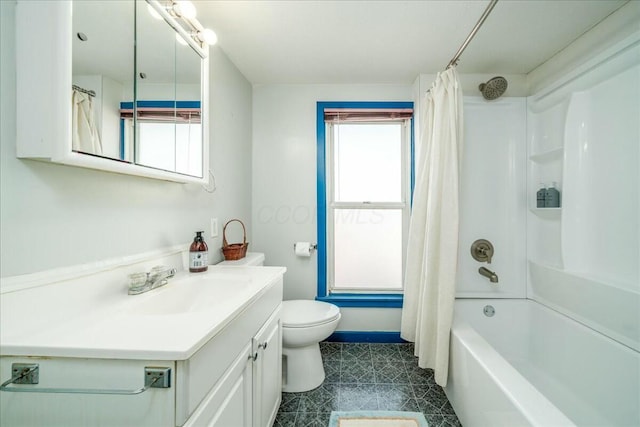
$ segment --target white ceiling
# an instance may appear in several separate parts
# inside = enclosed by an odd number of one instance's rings
[[[195,0],[198,18],[204,26],[215,30],[219,39],[219,46],[252,84],[288,83],[412,83],[420,73],[433,73],[443,70],[482,14],[488,2],[484,0],[296,0]],[[458,68],[461,73],[486,73],[527,74],[624,4],[627,0],[500,0],[483,26],[462,55]]]

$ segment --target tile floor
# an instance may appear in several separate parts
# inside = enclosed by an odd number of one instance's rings
[[[423,412],[430,427],[445,427],[461,425],[442,388],[435,383],[432,370],[425,370],[417,367],[417,358],[413,356],[413,344],[405,344],[329,343],[331,342],[320,342],[326,376],[325,382],[319,387],[308,392],[298,393],[283,393],[281,407],[274,423],[274,427],[327,427],[331,411],[340,410],[395,410]]]

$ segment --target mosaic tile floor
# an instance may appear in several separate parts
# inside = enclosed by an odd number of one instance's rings
[[[461,425],[442,388],[435,383],[432,370],[425,370],[417,367],[417,358],[413,356],[413,344],[326,343],[320,343],[326,375],[325,381],[319,388],[303,393],[283,393],[281,406],[273,426],[280,427],[327,427],[331,410],[391,410],[423,412],[430,427],[445,427]]]

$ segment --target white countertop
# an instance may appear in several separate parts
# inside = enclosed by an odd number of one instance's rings
[[[283,267],[245,267],[209,266],[208,272],[199,273],[180,272],[164,286],[139,295],[128,295],[122,287],[102,288],[92,296],[91,306],[65,317],[55,312],[57,304],[52,304],[50,322],[46,310],[30,311],[29,298],[48,298],[46,293],[30,290],[32,295],[17,292],[2,295],[3,307],[24,305],[24,310],[3,310],[2,321],[0,328],[0,355],[105,358],[151,360],[185,360],[192,356],[201,346],[218,333],[234,318],[270,288],[287,270]],[[77,294],[69,293],[65,298],[78,299],[77,304],[87,304]],[[74,302],[65,301],[60,306],[64,309]],[[21,320],[15,313],[29,317]]]

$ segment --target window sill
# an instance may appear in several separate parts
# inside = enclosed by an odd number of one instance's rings
[[[340,307],[365,307],[402,308],[403,302],[403,294],[331,294],[323,297],[316,297],[316,300],[332,303]]]

